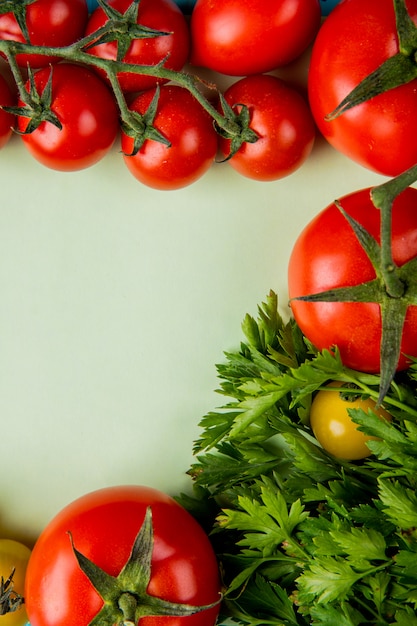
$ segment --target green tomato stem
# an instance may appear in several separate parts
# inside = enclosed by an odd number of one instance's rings
[[[117,78],[117,74],[126,72],[151,76],[175,83],[187,89],[208,113],[219,127],[233,136],[239,133],[241,129],[236,123],[220,113],[201,92],[199,87],[203,84],[208,85],[204,81],[195,75],[166,68],[162,63],[155,65],[145,65],[131,64],[120,61],[97,57],[86,52],[82,49],[86,41],[89,46],[97,37],[96,32],[94,35],[65,47],[46,47],[5,40],[0,41],[0,52],[5,55],[9,63],[19,91],[19,95],[25,102],[25,88],[14,57],[18,54],[37,54],[58,57],[69,62],[79,63],[98,68],[105,72],[109,79],[120,110],[121,117],[123,122],[128,122],[129,112]],[[211,84],[210,88],[217,91],[216,87]]]

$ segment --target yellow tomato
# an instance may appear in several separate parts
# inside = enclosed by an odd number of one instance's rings
[[[23,595],[24,591],[24,583],[27,565],[31,551],[27,546],[17,541],[9,539],[0,539],[0,578],[3,577],[5,583],[14,567],[15,571],[13,578],[13,589],[18,595]],[[20,608],[15,611],[0,616],[0,626],[24,626],[28,620],[27,613],[23,604]]]
[[[369,398],[364,400],[358,395],[352,395],[350,400],[348,393],[341,392],[331,387],[343,388],[343,383],[337,382],[332,382],[324,389],[318,392],[312,402],[310,413],[310,425],[316,438],[325,450],[334,456],[346,460],[359,460],[369,456],[371,452],[366,442],[376,438],[367,435],[358,429],[358,425],[354,423],[348,413],[348,409],[362,409],[367,413],[370,409],[379,417],[389,421],[393,418],[386,410],[381,407],[376,408],[376,402]]]

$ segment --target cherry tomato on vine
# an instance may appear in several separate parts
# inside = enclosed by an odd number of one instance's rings
[[[52,71],[52,94],[51,111],[55,113],[63,128],[59,128],[49,121],[44,121],[32,132],[22,135],[23,143],[34,158],[47,167],[63,171],[71,171],[83,169],[96,163],[108,153],[116,138],[119,128],[118,110],[113,95],[107,86],[96,73],[84,67],[68,63],[63,63],[36,71],[34,80],[39,93],[43,92]],[[26,132],[30,119],[19,114],[18,121],[18,130],[22,133]],[[29,92],[29,82],[27,88]]]
[[[61,510],[47,525],[35,544],[26,574],[25,599],[30,622],[37,626],[87,626],[101,611],[102,620],[96,623],[111,626],[124,620],[120,610],[118,617],[112,621],[113,599],[110,606],[103,606],[103,601],[79,564],[75,550],[113,578],[112,586],[124,567],[129,561],[129,568],[116,593],[116,604],[122,598],[136,602],[134,594],[130,598],[131,576],[136,580],[141,578],[141,573],[130,568],[130,555],[140,533],[140,551],[136,548],[135,559],[145,567],[145,589],[147,596],[170,603],[200,607],[216,605],[185,617],[163,616],[151,616],[140,617],[141,626],[214,626],[219,610],[219,595],[220,589],[218,567],[215,555],[207,536],[192,516],[173,499],[157,490],[141,486],[117,486],[99,490],[82,496]]]
[[[8,112],[0,108],[0,148],[2,148],[10,139],[15,122],[15,116]],[[0,73],[0,106],[15,106],[16,100],[8,83],[4,77]]]
[[[4,583],[8,580],[13,569],[15,570],[12,579],[13,591],[21,597],[24,593],[24,588],[26,571],[31,551],[27,546],[20,542],[10,539],[4,538],[0,540],[0,579],[3,578]],[[24,626],[28,619],[26,610],[23,604],[14,611],[1,615],[0,622],[2,626]]]
[[[261,181],[271,181],[289,175],[301,166],[311,152],[315,137],[315,126],[307,103],[299,92],[279,78],[269,75],[252,75],[236,82],[225,91],[224,98],[231,107],[239,113],[242,104],[248,107],[250,118],[249,126],[259,136],[255,143],[245,142],[228,161],[231,166],[244,176]],[[231,152],[231,140],[221,137],[219,141],[220,150],[226,158]]]
[[[313,45],[308,80],[310,106],[319,130],[332,146],[363,166],[385,175],[395,176],[417,163],[417,142],[410,140],[417,134],[417,119],[415,113],[417,106],[416,80],[390,90],[346,111],[331,121],[324,120],[361,81],[399,51],[393,0],[344,0],[330,14],[324,22]],[[413,21],[417,24],[417,0],[408,0],[406,4]]]
[[[132,157],[134,140],[122,131],[121,144],[125,162],[131,173],[141,182],[151,187],[161,190],[172,190],[184,187],[194,182],[204,174],[213,164],[217,152],[218,138],[210,116],[188,90],[176,85],[165,85],[160,88],[158,104],[153,126],[170,143],[170,147],[154,139],[146,139],[139,151]],[[155,94],[155,90],[149,90],[136,97],[129,107],[144,116]]]
[[[321,12],[318,0],[281,0],[277,3],[263,0],[223,0],[217,3],[210,0],[197,0],[191,16],[191,62],[197,66],[202,66],[227,75],[242,76],[267,72],[287,64],[299,57],[307,48],[315,36],[320,26]]]
[[[362,398],[359,391],[352,395],[348,385],[337,382],[332,382],[314,396],[310,411],[310,425],[316,438],[325,450],[337,458],[348,460],[360,460],[370,455],[371,451],[366,442],[377,439],[360,431],[358,425],[353,421],[349,411],[353,409],[361,409],[367,414],[369,410],[382,419],[391,421],[392,417],[382,406],[377,407],[375,401],[370,398]]]
[[[52,47],[62,47],[72,44],[83,36],[88,16],[87,6],[85,0],[36,0],[26,5],[26,22],[30,44]],[[25,37],[13,13],[9,12],[0,15],[0,39],[25,42]],[[26,67],[28,62],[32,68],[44,67],[59,59],[55,57],[32,54],[17,54],[16,61],[22,67]]]
[[[141,25],[167,34],[151,37],[140,38],[132,41],[122,60],[128,63],[143,65],[156,65],[166,59],[164,65],[167,69],[181,70],[188,59],[190,43],[189,30],[185,17],[177,5],[171,0],[141,0],[138,7],[137,23]],[[155,77],[126,72],[118,75],[119,80],[122,90],[126,92],[137,92],[151,88],[166,81]],[[90,47],[88,51],[93,55],[107,59],[116,59],[118,45],[115,40]],[[99,7],[92,14],[89,19],[86,30],[86,35],[90,35],[105,24],[109,20],[103,9]],[[132,0],[110,0],[107,4],[120,13],[124,14],[132,3]]]
[[[296,241],[290,256],[288,272],[288,287],[293,315],[305,336],[320,350],[338,347],[344,366],[366,372],[376,373],[380,371],[381,321],[380,306],[375,302],[306,302],[295,298],[335,288],[363,284],[376,278],[375,270],[346,218],[335,204],[331,204],[316,216],[303,230]],[[392,213],[392,254],[394,262],[400,267],[417,256],[417,188],[406,188],[394,201]],[[346,213],[358,222],[379,242],[380,238],[380,211],[372,202],[369,189],[364,189],[345,196],[338,201]],[[408,306],[401,341],[401,354],[397,369],[407,368],[409,364],[408,356],[417,357],[417,306]]]

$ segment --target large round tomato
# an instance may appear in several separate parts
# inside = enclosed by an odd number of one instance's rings
[[[338,346],[344,365],[357,370],[378,373],[380,368],[381,320],[380,306],[376,303],[352,302],[306,302],[295,298],[335,288],[361,284],[376,278],[375,271],[349,223],[335,204],[331,204],[312,220],[304,229],[295,243],[289,260],[288,283],[292,312],[303,333],[320,350]],[[394,202],[392,216],[392,252],[394,261],[399,267],[417,256],[417,188],[407,188]],[[344,196],[339,202],[346,213],[354,218],[379,242],[380,212],[372,203],[369,188]],[[409,363],[407,356],[417,356],[417,306],[408,306],[402,337],[400,358],[398,368],[405,368]]]
[[[140,619],[141,626],[213,626],[219,611],[218,601],[220,588],[217,561],[207,536],[191,515],[171,498],[157,490],[140,486],[117,486],[99,490],[83,496],[67,506],[47,525],[35,544],[27,570],[25,592],[26,607],[32,626],[86,626],[102,611],[107,611],[99,594],[80,567],[72,546],[80,553],[108,575],[116,579],[128,562],[136,539],[144,524],[150,509],[153,535],[148,532],[142,537],[141,549],[136,556],[150,575],[146,590],[149,596],[170,602],[199,607],[217,603],[215,606],[185,617],[159,617],[147,616]],[[130,585],[125,582],[131,578],[132,571],[125,568],[126,576],[124,581],[119,578],[120,590],[129,594]],[[109,626],[123,621],[121,614],[114,622],[104,619],[98,623]],[[116,593],[116,604],[121,597]],[[135,568],[135,578],[140,568]]]
[[[56,115],[63,128],[59,128],[50,121],[44,121],[32,132],[21,136],[27,149],[39,162],[50,168],[63,171],[79,170],[93,165],[105,156],[114,143],[119,128],[118,111],[112,93],[96,73],[84,67],[67,63],[63,63],[39,70],[35,73],[35,83],[38,90],[42,94],[52,70],[52,96],[51,109]],[[28,117],[18,116],[18,129],[21,133],[25,132],[30,121]]]
[[[313,45],[308,81],[309,97],[312,112],[320,131],[332,146],[363,166],[389,176],[394,176],[414,165],[417,161],[417,143],[409,139],[417,135],[417,84],[416,80],[386,92],[350,109],[331,121],[324,120],[360,82],[399,50],[394,10],[392,0],[345,0],[336,6],[324,22]],[[417,0],[407,0],[406,4],[413,21],[417,24]]]
[[[232,108],[239,112],[242,104],[248,107],[250,118],[249,127],[259,136],[255,143],[245,142],[227,162],[242,175],[261,181],[271,181],[289,175],[301,166],[311,152],[315,137],[315,126],[308,106],[301,94],[281,79],[270,75],[253,75],[237,81],[224,92],[224,98]],[[230,154],[232,141],[222,137],[219,141],[220,150],[226,158]]]
[[[130,172],[141,182],[151,187],[162,190],[172,190],[184,187],[192,183],[202,176],[213,164],[217,151],[217,136],[210,116],[187,89],[174,85],[165,85],[160,88],[158,104],[153,126],[164,138],[170,142],[170,146],[153,139],[146,139],[139,151],[133,156],[134,139],[122,131],[121,144],[125,162]],[[148,90],[136,98],[129,107],[144,116],[155,95],[155,90]]]
[[[127,63],[142,65],[156,65],[166,59],[164,65],[167,69],[181,70],[188,58],[189,52],[189,30],[185,17],[177,5],[171,0],[141,0],[138,8],[137,23],[143,26],[157,30],[168,34],[152,37],[139,38],[132,41],[123,59]],[[119,80],[122,90],[126,92],[136,92],[151,88],[157,84],[165,81],[154,77],[125,72],[118,75]],[[107,59],[116,59],[118,46],[115,40],[88,48],[88,52],[96,56]],[[102,8],[98,7],[90,16],[85,34],[90,35],[100,28],[107,22],[108,18]],[[132,3],[132,0],[110,0],[107,4],[120,13],[124,14]]]
[[[10,604],[18,596],[23,597],[26,571],[28,562],[31,552],[29,548],[20,542],[10,539],[0,539],[0,579],[2,578],[5,584],[9,578],[13,570],[14,571],[11,582],[12,586],[8,585],[6,592],[12,588],[13,591],[10,596]],[[1,626],[22,626],[26,623],[28,618],[25,606],[23,603],[18,608],[12,612],[1,614],[0,620]]]
[[[26,22],[30,43],[34,45],[53,47],[61,47],[72,44],[83,36],[88,16],[86,0],[36,0],[26,5]],[[25,38],[13,12],[0,14],[0,39],[25,42]],[[17,54],[16,59],[20,66],[26,67],[28,63],[34,68],[43,67],[57,59],[49,56],[30,54]]]
[[[15,121],[15,116],[8,112],[0,108],[0,148],[2,148],[10,139]],[[9,84],[4,77],[0,73],[0,106],[5,106],[9,107],[16,105],[15,98],[9,85]]]
[[[194,65],[201,66],[229,75],[242,76],[258,73],[263,73],[285,65],[296,59],[310,44],[317,32],[320,24],[320,6],[318,0],[281,0],[277,2],[261,0],[224,0],[217,2],[210,0],[197,0],[191,16],[191,31],[192,43],[191,60]]]
[[[310,425],[315,436],[324,449],[335,457],[347,460],[360,460],[370,455],[371,451],[366,443],[377,438],[364,433],[353,420],[349,412],[354,409],[361,409],[366,413],[371,411],[382,419],[391,420],[391,415],[381,406],[377,407],[375,401],[370,398],[362,398],[358,390],[353,390],[347,385],[337,382],[332,382],[316,394],[312,402],[310,412]]]

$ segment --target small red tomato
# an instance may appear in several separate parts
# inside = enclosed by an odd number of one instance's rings
[[[146,139],[139,151],[132,157],[134,140],[122,131],[122,148],[126,165],[132,174],[141,182],[151,187],[162,190],[170,190],[182,188],[192,183],[202,176],[213,164],[217,151],[218,139],[210,116],[187,89],[173,85],[161,86],[156,115],[153,124],[154,128],[170,142],[170,147],[154,139]],[[144,115],[155,95],[155,89],[139,95],[131,105],[131,109]]]
[[[319,0],[224,0],[217,2],[210,0],[197,0],[191,16],[191,37],[192,41],[191,60],[194,65],[202,66],[227,75],[241,76],[266,72],[285,65],[294,60],[306,50],[319,29],[321,17]]]
[[[64,63],[36,71],[34,76],[35,84],[39,93],[44,91],[52,70],[52,100],[50,108],[62,125],[61,129],[49,121],[42,121],[38,127],[28,134],[22,134],[22,139],[29,152],[42,164],[52,169],[64,171],[80,170],[93,165],[106,155],[114,143],[119,129],[118,110],[112,93],[96,73],[84,67],[68,63]],[[25,133],[30,120],[20,115],[18,119],[18,131]],[[26,86],[29,91],[29,81]],[[21,100],[20,106],[24,106]]]
[[[141,0],[138,7],[137,23],[141,25],[167,34],[152,37],[138,38],[132,41],[122,60],[127,63],[141,65],[156,65],[165,60],[164,65],[168,69],[181,70],[188,58],[189,54],[190,40],[188,27],[185,17],[177,5],[171,0]],[[138,92],[154,87],[157,83],[167,82],[155,77],[125,72],[117,75],[123,92]],[[105,42],[87,49],[89,53],[101,58],[115,60],[117,55],[118,45],[116,41]],[[86,30],[86,35],[90,35],[107,23],[108,18],[100,6],[91,15]],[[109,0],[108,5],[123,15],[132,4],[132,0]]]
[[[30,44],[35,45],[53,47],[62,47],[72,44],[83,36],[88,17],[88,10],[85,0],[36,0],[26,5],[26,21]],[[21,42],[25,42],[25,37],[13,13],[9,12],[0,15],[0,39]],[[57,61],[57,57],[33,54],[17,54],[16,61],[22,67],[26,67],[28,63],[33,68],[45,67],[52,62]]]
[[[242,104],[248,107],[250,118],[249,126],[259,137],[255,143],[245,142],[228,162],[234,169],[244,176],[261,181],[272,181],[288,175],[298,169],[311,153],[315,138],[315,125],[307,103],[299,92],[279,78],[269,75],[254,75],[239,80],[226,90],[224,96],[229,105],[239,113]],[[231,140],[222,137],[219,141],[220,150],[226,158],[231,151]]]
[[[0,148],[2,148],[10,139],[15,121],[15,116],[0,108]],[[15,99],[8,83],[4,77],[0,73],[0,106],[12,106],[16,104]]]

